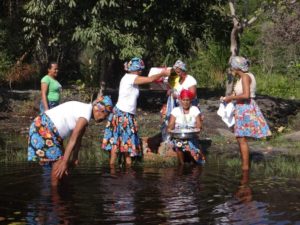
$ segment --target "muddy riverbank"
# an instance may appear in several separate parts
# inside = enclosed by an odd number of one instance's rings
[[[261,141],[251,141],[250,147],[253,156],[260,157],[276,154],[285,154],[293,151],[296,155],[299,147],[300,133],[300,100],[287,100],[265,96],[258,95],[256,100],[261,109],[264,114],[273,133],[272,139]],[[204,148],[209,152],[219,154],[238,154],[238,147],[231,131],[225,124],[217,114],[219,103],[219,98],[222,94],[222,90],[218,91],[199,89],[198,94],[200,101],[201,109],[205,116],[203,130],[200,136],[200,140]],[[5,134],[16,133],[20,134],[25,138],[27,134],[29,125],[32,120],[38,113],[39,91],[35,90],[21,91],[6,91],[2,90],[0,93],[0,133]],[[166,96],[164,91],[160,91],[142,90],[140,94],[137,115],[140,127],[140,135],[144,141],[144,148],[148,148],[153,152],[158,152],[162,154],[165,150],[160,143],[160,117],[159,112],[163,103],[166,101]],[[86,91],[75,89],[64,89],[63,94],[62,101],[75,100],[88,102],[90,98],[92,90]],[[87,131],[85,138],[98,140],[104,127],[104,123],[96,125],[92,122]],[[115,103],[117,99],[117,90],[107,90],[105,93],[110,95]]]

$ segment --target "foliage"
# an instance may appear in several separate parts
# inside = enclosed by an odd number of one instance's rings
[[[293,99],[300,99],[300,79],[293,79],[290,77],[275,73],[266,75],[261,69],[260,72],[259,72],[255,74],[256,76],[258,91],[261,94],[277,97]]]
[[[222,86],[224,82],[224,70],[226,69],[228,62],[228,51],[226,47],[212,40],[205,45],[198,40],[195,44],[192,50],[191,54],[187,60],[189,68],[189,73],[193,75],[198,81],[198,87],[210,87],[217,88]]]
[[[0,33],[0,81],[1,83],[5,81],[6,79],[6,75],[13,62],[13,57],[12,53],[8,47],[8,44],[7,44],[10,37],[9,35],[9,31],[6,26],[3,20],[0,19],[0,28],[1,26]]]
[[[8,57],[8,53],[4,51],[3,50],[2,52],[0,48],[0,83],[3,83],[6,79],[6,74],[10,67],[12,63],[12,62],[9,56]]]
[[[191,45],[194,41],[196,37],[201,37],[205,34],[204,30],[210,28],[206,19],[210,18],[210,12],[218,16],[218,12],[208,6],[215,4],[218,1],[184,1],[179,7],[170,0],[157,2],[152,0],[150,1],[135,1],[137,2],[123,1],[119,2],[98,0],[90,9],[91,17],[88,23],[77,27],[72,40],[80,41],[86,45],[95,49],[95,55],[99,57],[111,60],[117,59],[122,60],[128,59],[134,56],[139,56],[144,58],[147,64],[153,64],[160,65],[164,62],[168,64],[173,63],[177,55],[187,54]],[[170,60],[163,60],[167,58]]]
[[[269,73],[280,73],[292,77],[299,76],[293,71],[298,69],[296,65],[300,63],[300,37],[300,3],[292,5],[292,8],[288,5],[280,5],[276,13],[269,13],[268,17],[271,19],[261,24],[261,38],[258,40],[260,45],[264,47],[260,49],[261,55],[261,61],[264,65],[263,69]]]
[[[200,87],[209,87],[216,88],[224,85],[224,71],[230,54],[229,50],[230,34],[232,26],[232,20],[229,16],[228,0],[199,1],[197,0],[181,1],[180,6],[172,0],[161,1],[147,0],[126,1],[106,0],[92,0],[88,1],[70,0],[27,0],[4,0],[0,18],[1,29],[0,34],[0,79],[4,80],[10,71],[14,71],[17,59],[28,51],[28,57],[25,61],[37,66],[31,66],[41,73],[46,63],[50,60],[60,61],[60,82],[75,84],[79,82],[82,87],[91,86],[98,87],[102,80],[107,81],[109,87],[116,87],[123,72],[123,62],[134,56],[142,56],[147,68],[164,64],[172,65],[176,59],[180,58],[188,64],[189,72],[197,78]],[[277,96],[287,97],[298,96],[297,92],[288,87],[285,83],[292,83],[298,88],[300,54],[299,43],[299,3],[295,1],[275,0],[253,1],[235,0],[236,13],[239,21],[249,20],[253,16],[260,16],[254,24],[243,31],[240,41],[240,53],[251,60],[252,67],[260,80],[258,86],[260,93],[268,93],[268,89]],[[270,77],[263,79],[263,75],[280,78],[273,82]],[[12,77],[19,79],[16,72]],[[22,28],[24,33],[20,33]]]
[[[80,7],[85,8],[85,3],[77,5],[75,1],[71,0],[50,1],[30,0],[24,6],[26,14],[23,18],[23,22],[25,23],[23,30],[25,39],[32,52],[34,59],[39,67],[41,73],[46,73],[46,66],[49,61],[55,61],[59,62],[61,71],[66,71],[61,78],[65,80],[76,79],[78,74],[76,67],[77,59],[80,48],[76,43],[72,41],[72,36],[75,28],[78,23],[82,22],[82,19],[80,15]]]

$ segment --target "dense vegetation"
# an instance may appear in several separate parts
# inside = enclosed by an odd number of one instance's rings
[[[117,87],[123,68],[122,63],[134,56],[142,56],[147,67],[162,65],[172,65],[177,58],[181,58],[188,63],[189,73],[195,76],[199,83],[199,87],[217,88],[224,87],[225,73],[230,52],[230,35],[232,27],[232,19],[229,12],[228,2],[234,2],[237,15],[241,20],[257,16],[257,20],[243,31],[239,37],[240,49],[240,54],[250,58],[252,65],[252,70],[257,76],[259,93],[288,98],[300,98],[300,2],[290,0],[265,1],[253,0],[238,0],[234,1],[224,0],[186,0],[182,1],[170,0],[159,1],[151,0],[118,1],[114,0],[91,0],[87,1],[71,0],[2,0],[0,10],[0,78],[1,86],[24,88],[39,88],[39,78],[46,73],[44,69],[47,62],[51,60],[57,61],[61,64],[60,80],[64,85],[73,84],[82,84],[97,87],[101,84],[113,88]]]

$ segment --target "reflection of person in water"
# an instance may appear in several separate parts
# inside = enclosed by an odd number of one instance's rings
[[[42,167],[43,169],[42,182],[40,188],[40,194],[38,200],[31,201],[27,208],[28,212],[27,214],[26,221],[29,224],[69,224],[70,213],[69,210],[72,207],[62,200],[57,186],[51,186],[51,165]]]
[[[216,225],[221,223],[226,220],[226,224],[260,224],[269,213],[266,211],[267,207],[265,203],[256,201],[253,198],[250,182],[249,175],[249,171],[245,170],[242,174],[241,180],[236,192],[234,194],[234,198],[232,198],[219,205],[216,206],[213,213],[222,215],[220,217],[216,216],[215,221]]]
[[[242,176],[242,178],[240,182],[240,185],[237,192],[236,191],[235,195],[240,201],[245,202],[250,202],[252,199],[252,191],[249,185],[249,171],[243,171]]]
[[[202,190],[204,186],[201,182],[202,167],[196,166],[192,166],[186,167],[181,165],[176,168],[169,168],[161,170],[161,180],[159,181],[160,187],[159,189],[161,193],[160,198],[164,206],[161,211],[165,212],[165,216],[166,222],[162,224],[205,224],[200,218],[201,213],[199,205],[201,201],[203,201],[201,194]]]
[[[110,171],[111,179],[107,180],[99,185],[100,192],[109,194],[104,196],[103,202],[103,212],[105,215],[109,215],[105,220],[107,224],[116,224],[118,220],[118,224],[126,223],[129,221],[135,221],[136,218],[134,196],[137,188],[140,185],[137,180],[135,176],[135,172],[129,167],[124,167],[124,170],[114,166],[110,166]]]

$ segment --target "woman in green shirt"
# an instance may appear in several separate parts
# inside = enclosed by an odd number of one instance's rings
[[[60,100],[60,94],[62,86],[61,85],[56,79],[58,72],[58,63],[54,62],[50,62],[48,65],[48,74],[42,78],[41,83],[41,94],[40,113],[41,113],[58,105]]]

